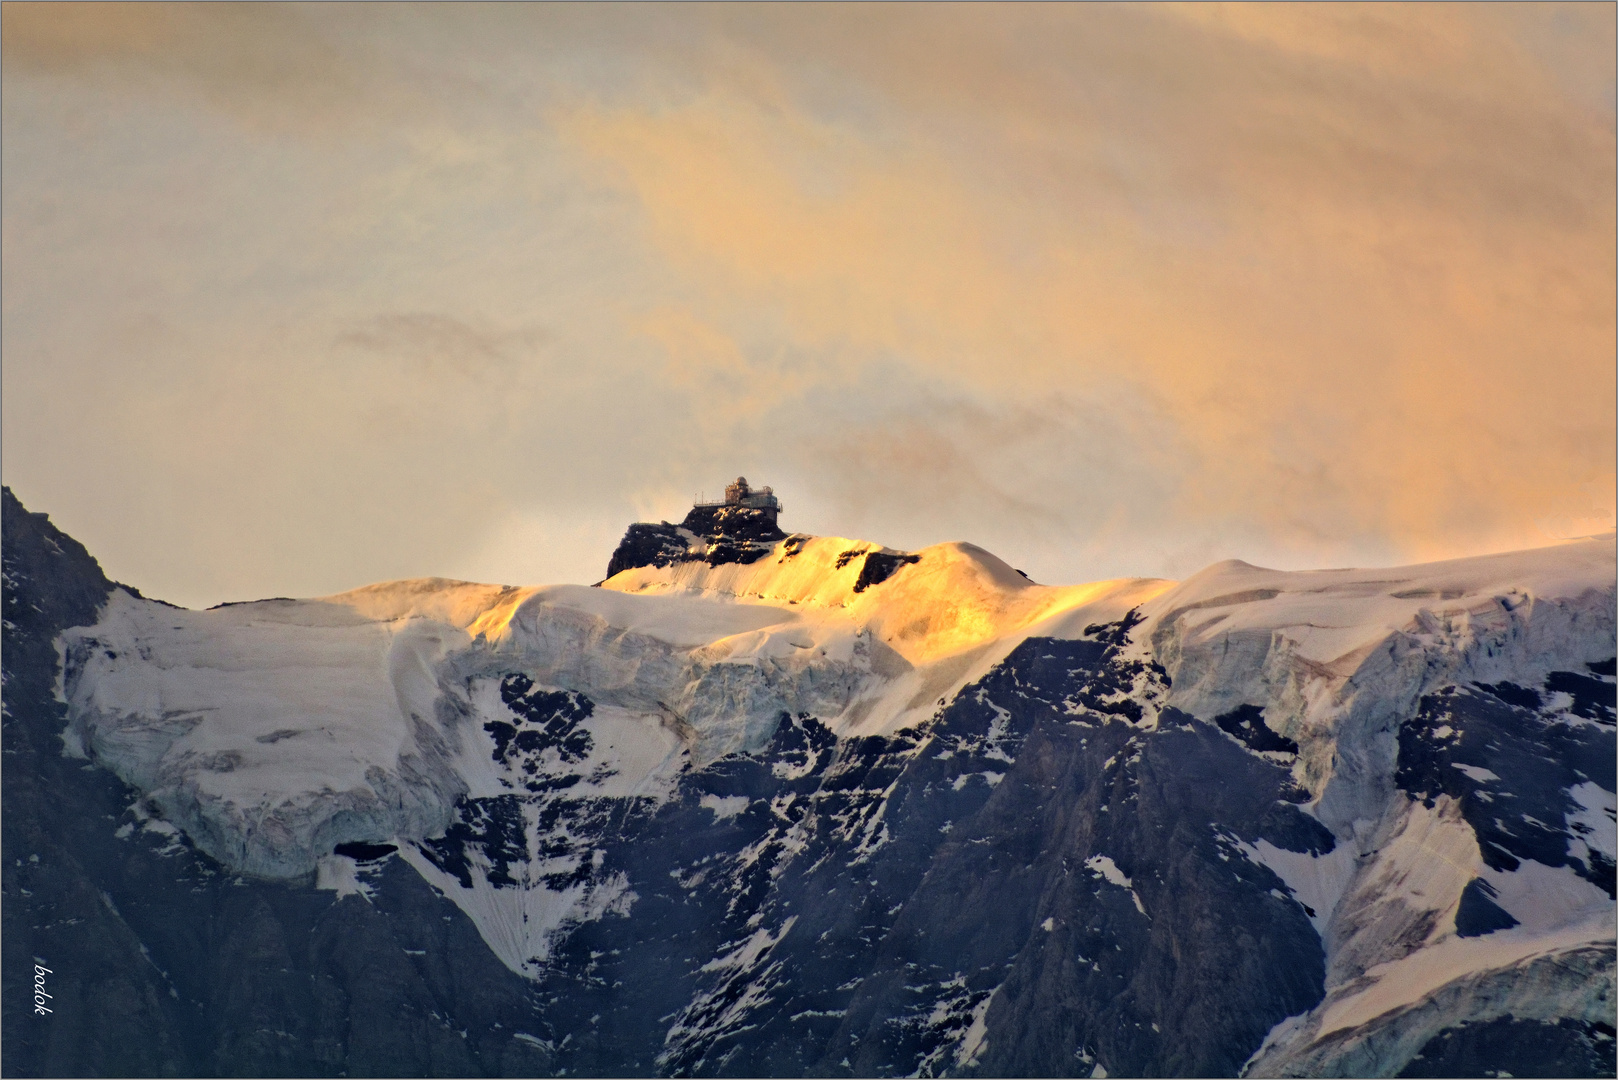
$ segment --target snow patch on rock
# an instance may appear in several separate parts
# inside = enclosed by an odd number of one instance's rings
[[[1324,937],[1332,915],[1359,866],[1359,858],[1352,846],[1339,843],[1329,852],[1318,854],[1290,851],[1276,846],[1261,838],[1252,844],[1236,844],[1252,861],[1268,868],[1282,879],[1293,898],[1302,905],[1313,926]]]
[[[1141,914],[1147,914],[1140,898],[1133,886],[1133,881],[1119,869],[1110,857],[1098,854],[1090,857],[1085,863],[1085,867],[1111,884],[1129,891],[1134,905]]]

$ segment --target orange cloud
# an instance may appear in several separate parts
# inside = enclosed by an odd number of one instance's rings
[[[630,513],[677,514],[690,489],[743,472],[788,492],[796,527],[918,546],[958,536],[982,543],[1048,580],[1188,572],[1217,557],[1340,565],[1530,544],[1612,522],[1614,483],[1614,10],[1610,6],[1360,5],[321,5],[41,6],[5,4],[5,457],[8,481],[63,518],[114,565],[172,597],[336,590],[391,573],[460,573],[445,561],[499,533],[529,575],[595,580],[602,552],[584,537],[615,534]],[[521,542],[547,514],[596,525],[547,534],[563,555]]]
[[[796,339],[820,349],[829,372],[877,354],[901,356],[922,371],[1011,398],[1129,381],[1174,419],[1200,458],[1184,510],[1195,516],[1252,514],[1301,536],[1368,530],[1420,556],[1465,544],[1542,542],[1544,521],[1613,480],[1613,122],[1559,96],[1555,81],[1484,16],[1357,7],[1194,9],[1136,19],[1166,55],[1136,68],[1138,99],[1110,112],[1042,93],[1049,71],[1020,72],[995,38],[967,49],[933,24],[884,79],[934,80],[941,68],[967,88],[991,84],[1017,107],[945,131],[924,123],[868,125],[827,117],[779,88],[791,81],[711,70],[704,91],[679,104],[583,106],[560,116],[562,131],[633,191],[663,252],[709,297],[709,319],[740,326],[759,308],[780,312]],[[1050,31],[1085,61],[1086,44],[1060,24]],[[1168,68],[1180,53],[1195,57],[1184,80]],[[1096,160],[1115,156],[1111,182]]]

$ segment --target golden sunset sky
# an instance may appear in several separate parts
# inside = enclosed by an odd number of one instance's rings
[[[1614,5],[1013,6],[7,5],[3,7],[3,475],[30,509],[47,511],[117,578],[182,605],[335,591],[386,578],[434,575],[510,583],[597,580],[628,522],[672,518],[740,473],[780,493],[786,529],[863,538],[901,548],[968,539],[1046,582],[1189,573],[1224,557],[1286,568],[1386,564],[1540,545],[1613,527],[1615,475]]]

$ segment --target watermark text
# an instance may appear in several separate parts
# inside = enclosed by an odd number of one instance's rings
[[[50,1014],[54,1011],[46,1005],[46,1001],[53,1000],[53,996],[45,991],[45,976],[54,974],[53,970],[36,963],[34,967],[34,1010],[36,1015],[43,1016]]]

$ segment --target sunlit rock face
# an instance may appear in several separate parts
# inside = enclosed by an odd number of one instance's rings
[[[1181,583],[1135,580],[1056,588],[1036,585],[982,549],[950,543],[908,554],[845,538],[747,537],[748,559],[710,558],[713,537],[692,532],[681,557],[628,557],[600,587],[513,588],[421,579],[307,601],[267,601],[193,613],[145,600],[104,580],[87,553],[6,500],[6,947],[117,978],[133,1022],[118,1040],[45,1041],[19,1020],[3,1052],[12,1071],[774,1075],[1610,1075],[1613,1069],[1614,542],[1608,538],[1523,553],[1388,570],[1284,573],[1226,562]],[[55,797],[16,806],[43,781]]]

